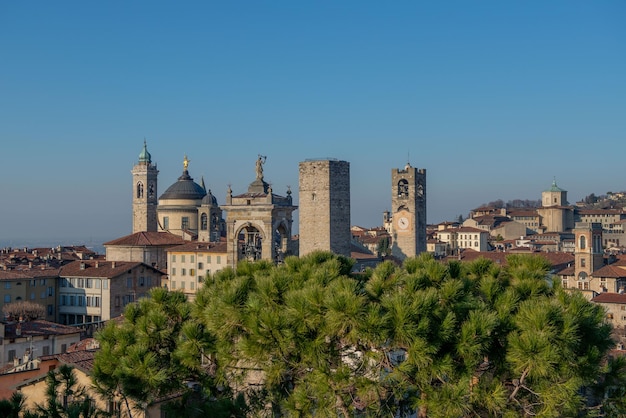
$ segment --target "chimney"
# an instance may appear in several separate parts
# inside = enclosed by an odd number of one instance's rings
[[[99,263],[97,260],[95,263],[95,268],[99,268]]]
[[[112,261],[112,265],[111,266],[113,269],[116,268],[116,262],[114,261]]]
[[[85,268],[85,264],[86,263],[82,262],[80,264],[80,270],[84,270]]]

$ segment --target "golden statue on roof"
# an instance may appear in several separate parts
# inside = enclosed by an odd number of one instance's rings
[[[188,169],[189,161],[190,161],[185,154],[183,162],[184,170],[186,171]]]

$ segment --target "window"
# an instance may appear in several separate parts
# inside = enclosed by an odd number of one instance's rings
[[[36,298],[34,297],[36,297],[34,292],[31,292],[30,299],[32,300]]]
[[[191,290],[195,290],[195,283],[196,282],[192,281],[190,283],[190,288]]]
[[[397,187],[397,193],[398,197],[403,198],[404,198],[408,197],[409,193],[409,184],[407,180],[406,179],[402,179],[398,182]]]
[[[77,283],[77,287],[82,288],[84,288],[84,280],[83,278],[79,278]]]
[[[176,281],[172,281],[171,284],[171,288],[172,290],[176,290]]]
[[[60,304],[63,306],[67,305],[67,296],[65,295],[61,295]]]
[[[53,296],[53,287],[48,287],[48,296]]]
[[[580,266],[582,267],[586,267],[586,260],[585,258],[581,258],[580,261]]]
[[[185,281],[181,281],[180,286],[181,290],[184,290],[186,286],[185,285]]]
[[[613,313],[608,313],[607,315],[607,319],[611,319],[612,320],[614,318]]]
[[[5,294],[4,297],[4,303],[10,303],[11,301],[11,295],[9,294]]]
[[[133,282],[132,278],[127,278],[127,288],[132,288],[133,286]]]
[[[119,296],[115,296],[115,307],[120,307],[120,298]]]
[[[99,279],[94,279],[95,288],[98,289],[100,289],[101,285],[101,280]]]
[[[216,259],[217,259],[216,262],[217,264],[221,264],[221,256],[217,256]]]
[[[69,300],[69,305],[71,306],[75,306],[76,304],[76,299],[75,301],[76,297],[74,295],[70,295]]]
[[[136,198],[141,199],[139,198],[143,198],[143,184],[140,182],[138,182],[136,188]]]
[[[581,250],[586,248],[586,238],[585,236],[581,236],[579,240],[579,247]]]
[[[16,355],[16,350],[13,349],[8,351],[8,361],[13,361],[15,359]]]
[[[188,229],[189,229],[189,217],[182,217],[181,222],[181,229],[185,230]]]
[[[207,263],[210,264],[211,262],[211,255],[207,255]]]
[[[4,287],[6,289],[11,289],[11,282],[7,281],[6,280]]]
[[[48,315],[53,315],[54,311],[53,305],[48,303],[47,308]]]
[[[61,279],[59,283],[60,283],[60,287],[67,287],[68,283],[67,284],[67,279]]]
[[[93,300],[94,305],[92,306],[99,307],[100,307],[100,298],[99,296],[95,296],[93,299]]]
[[[85,287],[88,288],[92,288],[93,281],[91,280],[93,279],[88,278],[86,279],[85,280]]]
[[[181,256],[181,261],[183,264],[186,260],[186,258],[184,254],[182,255]]]
[[[165,229],[165,230],[169,229],[169,216],[168,218],[167,216],[163,218],[163,229]]]
[[[195,257],[194,255],[190,255],[190,262],[193,263],[195,262]]]
[[[172,254],[171,257],[171,261],[172,263],[176,262],[176,254]]]
[[[186,269],[184,268],[182,269],[181,270],[181,274],[182,276],[186,276]]]
[[[44,346],[43,348],[43,352],[42,352],[44,356],[46,356],[50,354],[50,347],[48,346]]]
[[[202,262],[199,262],[198,265],[198,269],[201,270],[205,267],[204,266]]]
[[[207,214],[205,213],[204,212],[201,216],[201,230],[207,230],[208,225],[207,218]]]
[[[145,284],[145,279],[143,276],[139,278],[139,286],[144,286]]]
[[[176,275],[176,268],[172,268],[171,271],[171,275],[174,276]]]
[[[102,283],[103,287],[103,289],[108,289],[108,279],[103,279]]]
[[[45,279],[40,279],[40,286],[45,286],[46,284],[46,279],[44,278]]]
[[[195,269],[190,269],[190,272],[189,273],[191,276],[195,276]]]
[[[65,353],[67,350],[67,344],[62,344],[61,347],[61,353]]]

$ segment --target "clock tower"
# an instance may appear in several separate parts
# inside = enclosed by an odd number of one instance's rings
[[[392,254],[401,261],[408,257],[413,257],[422,252],[426,251],[426,170],[412,167],[408,162],[404,169],[392,169],[392,208],[391,212]]]

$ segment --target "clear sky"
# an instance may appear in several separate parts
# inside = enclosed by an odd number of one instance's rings
[[[368,227],[382,225],[382,211],[390,209],[391,170],[407,164],[427,169],[428,222],[451,220],[490,200],[537,199],[555,178],[572,203],[589,194],[626,190],[626,2],[622,1],[287,1],[100,1],[2,1],[0,5],[0,242],[11,239],[106,240],[131,233],[131,171],[145,140],[159,171],[159,195],[181,175],[184,154],[190,158],[189,172],[198,183],[203,178],[221,204],[230,183],[235,194],[245,192],[255,175],[254,164],[258,154],[266,155],[265,178],[280,195],[291,185],[297,205],[298,163],[306,159],[328,157],[350,161],[352,223]]]

